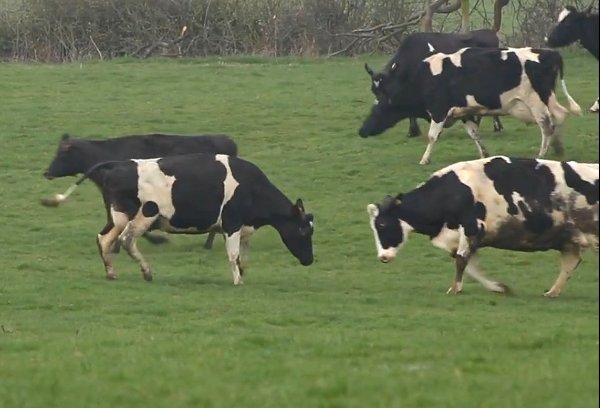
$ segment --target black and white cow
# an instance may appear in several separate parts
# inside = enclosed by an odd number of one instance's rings
[[[567,115],[567,110],[558,103],[554,90],[557,76],[560,76],[563,90],[569,101],[569,109],[573,112],[580,114],[582,110],[568,93],[563,77],[563,59],[557,51],[548,49],[526,48],[464,48],[452,54],[437,53],[425,58],[414,73],[407,76],[392,65],[389,71],[380,73],[369,72],[377,101],[359,131],[361,137],[378,135],[404,118],[414,116],[431,117],[427,148],[419,164],[429,164],[433,146],[444,128],[457,119],[461,119],[468,134],[478,147],[480,157],[487,157],[487,152],[480,139],[479,128],[473,116],[498,115],[510,115],[527,122],[537,123],[541,129],[542,139],[538,157],[544,157],[551,140],[556,153],[562,153],[559,129]]]
[[[581,261],[581,253],[588,248],[598,250],[599,224],[599,164],[591,164],[533,159],[519,159],[496,156],[488,158],[456,163],[436,172],[424,183],[412,191],[392,197],[388,196],[379,204],[371,204],[367,206],[379,260],[386,263],[394,259],[412,231],[429,236],[433,245],[449,252],[455,259],[456,275],[448,293],[459,293],[462,289],[463,271],[494,292],[508,292],[508,286],[484,277],[479,269],[478,248],[491,247],[514,251],[537,251],[556,250],[561,252],[560,274],[546,296],[555,297],[559,295],[569,277]]]
[[[105,161],[124,160],[137,158],[143,159],[193,153],[227,154],[233,156],[237,156],[237,145],[229,136],[217,134],[213,135],[182,135],[153,133],[155,134],[131,135],[98,140],[78,139],[64,133],[59,143],[58,148],[54,158],[44,174],[47,179],[51,179],[68,176],[73,176],[84,173],[97,164]],[[210,233],[204,245],[205,249],[211,249],[216,234]],[[156,237],[145,235],[151,242],[158,243],[164,241]]]
[[[57,195],[45,204],[64,200],[80,183],[89,178],[101,189],[107,214],[107,223],[97,236],[97,243],[105,268],[107,279],[116,279],[112,261],[112,250],[117,241],[125,248],[130,256],[139,262],[144,279],[152,280],[150,266],[137,248],[136,241],[145,232],[151,229],[159,229],[172,233],[196,234],[217,231],[224,232],[227,252],[235,285],[242,283],[242,276],[247,263],[248,241],[253,232],[262,226],[271,225],[277,230],[284,244],[303,266],[313,263],[312,239],[313,231],[313,215],[305,212],[301,199],[293,203],[276,187],[256,165],[236,157],[224,155],[193,154],[151,159],[140,159],[99,163],[86,172],[64,195]]]
[[[547,44],[552,47],[561,47],[569,45],[578,41],[582,46],[599,60],[599,38],[600,34],[599,25],[599,13],[591,13],[591,6],[586,11],[578,12],[574,6],[568,6],[560,12],[556,26],[551,31],[546,38]],[[598,112],[600,108],[598,98],[590,109],[591,112]]]
[[[391,60],[386,65],[383,70],[385,72],[391,71],[392,67],[401,75],[410,76],[416,71],[421,61],[434,52],[452,53],[466,47],[498,48],[499,44],[499,40],[495,31],[488,29],[482,29],[463,33],[418,32],[408,35],[402,43]],[[415,117],[410,117],[409,132],[408,137],[420,136],[421,132]],[[502,130],[502,125],[497,116],[494,116],[494,130],[498,131]]]

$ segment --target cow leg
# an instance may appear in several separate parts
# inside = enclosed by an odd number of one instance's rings
[[[561,105],[558,102],[554,93],[549,97],[548,106],[549,110],[552,116],[552,120],[554,124],[552,131],[551,143],[554,153],[558,156],[562,156],[564,153],[564,149],[561,138],[561,131],[562,125],[566,119],[569,112]]]
[[[239,256],[240,260],[239,264],[240,276],[244,277],[243,276],[248,266],[249,241],[250,235],[242,235],[240,239],[240,254]]]
[[[129,220],[125,213],[109,210],[110,216],[107,224],[97,236],[96,242],[105,268],[106,275],[106,279],[111,280],[117,279],[117,276],[114,270],[112,261],[115,245],[120,234],[126,226]]]
[[[553,136],[554,130],[554,125],[551,119],[550,113],[544,105],[543,105],[545,109],[534,109],[532,112],[540,128],[541,132],[542,139],[539,151],[537,157],[539,159],[543,158],[546,154],[551,140]]]
[[[432,119],[428,133],[428,144],[426,149],[419,163],[419,164],[424,165],[429,164],[433,146],[437,140],[439,136],[443,130],[445,121],[443,120],[440,122],[436,122]]]
[[[479,263],[479,256],[477,252],[471,254],[468,264],[465,269],[465,272],[470,276],[476,280],[489,290],[494,292],[501,293],[510,293],[510,288],[505,284],[496,281],[490,280],[483,275],[480,270]]]
[[[416,137],[421,135],[421,131],[416,118],[410,116],[409,121],[409,130],[408,137]]]
[[[446,294],[457,294],[462,291],[463,281],[463,274],[466,266],[467,266],[471,253],[469,246],[468,238],[465,235],[463,227],[459,227],[459,242],[455,257],[456,274],[451,286],[448,290]]]
[[[119,240],[129,255],[140,264],[140,268],[144,279],[147,281],[152,281],[152,273],[149,265],[139,250],[136,243],[138,238],[144,234],[149,229],[159,216],[159,212],[158,205],[151,201],[144,204],[138,213],[127,225],[119,237]]]
[[[226,235],[225,240],[226,248],[229,261],[232,272],[233,280],[233,284],[236,285],[243,284],[241,273],[240,262],[240,251],[241,231],[238,230],[230,235]]]
[[[463,125],[469,136],[475,143],[477,147],[479,152],[480,158],[485,158],[489,156],[489,155],[485,147],[482,143],[480,139],[478,124],[468,119],[464,121]]]
[[[579,248],[577,248],[574,250],[561,252],[561,269],[559,274],[556,280],[551,289],[545,292],[544,296],[553,298],[558,297],[565,285],[567,281],[575,270],[581,261],[581,252]]]
[[[494,115],[493,118],[493,122],[494,132],[500,132],[504,130],[503,126],[498,116]]]
[[[597,99],[593,105],[589,108],[589,111],[593,113],[598,113],[600,109],[599,101],[598,97]]]
[[[202,246],[206,249],[212,249],[216,233],[212,231],[209,233],[204,245]]]

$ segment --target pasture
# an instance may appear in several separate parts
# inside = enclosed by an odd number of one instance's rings
[[[413,235],[394,264],[378,263],[365,205],[389,194],[411,189],[435,170],[457,161],[477,158],[477,150],[460,125],[443,132],[429,166],[417,165],[425,146],[424,138],[406,138],[406,121],[376,138],[364,140],[356,134],[373,101],[364,62],[381,68],[385,56],[334,59],[252,58],[91,62],[60,65],[0,65],[2,105],[2,181],[0,254],[0,404],[4,407],[421,407],[589,407],[598,405],[598,257],[589,251],[560,298],[552,300],[541,297],[559,272],[557,252],[527,254],[483,249],[482,268],[486,274],[512,286],[514,296],[494,295],[467,278],[462,295],[445,295],[454,273],[452,259],[421,236]],[[38,199],[66,190],[73,179],[45,180],[42,175],[53,156],[61,133],[93,138],[157,131],[186,133],[227,132],[237,141],[241,156],[255,162],[290,199],[303,198],[307,210],[315,213],[314,265],[303,268],[286,250],[273,229],[258,230],[251,242],[250,265],[243,287],[233,287],[222,239],[210,252],[201,248],[205,236],[169,236],[170,243],[157,247],[141,241],[139,246],[153,267],[154,282],[144,282],[135,262],[122,252],[115,261],[120,280],[107,282],[94,239],[106,220],[101,198],[93,183],[86,182],[59,208],[44,208]],[[503,134],[493,134],[491,119],[482,120],[482,136],[490,153],[533,157],[540,144],[539,128],[505,118]],[[563,51],[569,91],[585,110],[598,96],[598,64],[587,52]],[[598,115],[570,116],[564,129],[565,159],[598,162]],[[558,86],[559,101],[567,102]]]

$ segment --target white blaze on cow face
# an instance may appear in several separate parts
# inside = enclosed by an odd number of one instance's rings
[[[562,22],[570,13],[570,10],[569,10],[565,8],[559,14],[557,23],[558,21],[558,23]]]
[[[152,201],[156,203],[160,211],[160,215],[169,219],[174,215],[175,209],[172,200],[172,186],[176,179],[174,176],[168,176],[161,171],[158,162],[161,159],[134,159],[133,161],[137,163],[138,181],[138,198],[142,203]]]
[[[219,213],[218,224],[222,223],[221,222],[221,216],[224,206],[230,201],[234,194],[236,189],[240,185],[237,181],[233,176],[229,163],[229,156],[220,154],[215,155],[215,159],[223,164],[226,170],[226,176],[223,182],[224,188],[224,194],[223,201],[221,205]]]
[[[373,80],[373,86],[376,88],[378,88],[380,84],[380,80]]]
[[[370,218],[369,223],[374,235],[374,237],[378,259],[383,262],[386,263],[394,260],[399,250],[403,247],[406,242],[407,236],[413,229],[409,224],[404,221],[399,219],[391,221],[393,225],[387,226],[396,232],[402,237],[398,245],[385,247],[384,246],[381,241],[380,234],[377,228],[376,224],[379,213],[379,208],[374,204],[368,204],[367,209]]]
[[[428,42],[428,47],[430,52],[436,51],[435,50],[435,49],[432,45],[432,44]]]
[[[443,62],[446,58],[450,59],[451,63],[457,67],[462,67],[462,55],[467,48],[463,48],[458,51],[454,53],[450,54],[441,53],[437,53],[429,57],[424,59],[423,61],[429,64],[430,72],[435,76],[441,74],[443,70]]]

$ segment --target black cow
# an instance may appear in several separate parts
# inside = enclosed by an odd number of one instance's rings
[[[144,279],[152,280],[150,267],[136,246],[136,240],[146,231],[154,228],[173,233],[197,234],[212,231],[224,232],[227,252],[235,285],[242,283],[242,277],[246,263],[249,238],[255,230],[266,225],[273,226],[290,252],[305,266],[313,262],[312,238],[313,232],[313,215],[305,212],[301,199],[293,203],[276,187],[256,165],[239,158],[225,155],[191,154],[152,159],[105,162],[97,164],[89,170],[72,186],[71,191],[88,177],[101,189],[107,214],[107,225],[98,233],[97,242],[105,268],[107,279],[116,279],[112,263],[112,249],[118,240],[132,258],[139,262]],[[49,201],[62,201],[65,197],[60,195]]]
[[[599,15],[596,13],[591,13],[591,5],[586,11],[580,12],[576,10],[573,6],[568,6],[559,13],[557,25],[552,30],[546,38],[547,44],[552,47],[561,47],[566,46],[578,41],[587,50],[599,60],[599,38],[600,34],[599,25]],[[590,109],[591,112],[598,112],[600,108],[598,98]]]
[[[556,250],[561,252],[560,274],[546,296],[555,297],[559,295],[567,280],[581,261],[581,254],[587,249],[598,250],[599,228],[599,164],[529,159],[519,159],[497,156],[489,158],[456,163],[434,173],[425,183],[408,193],[385,197],[382,203],[367,205],[379,260],[385,263],[393,261],[411,231],[429,236],[433,245],[447,251],[455,258],[456,276],[448,292],[456,294],[462,290],[463,271],[494,292],[508,292],[507,285],[486,279],[479,270],[478,248],[488,247],[525,252]]]
[[[55,157],[44,174],[47,179],[83,174],[95,165],[103,161],[124,160],[137,158],[143,159],[193,153],[204,153],[237,155],[237,145],[228,135],[181,135],[159,134],[132,135],[99,140],[76,139],[65,133],[61,139]],[[203,247],[210,249],[213,243],[215,234],[210,233]],[[164,241],[156,237],[145,235],[148,240],[155,243]]]
[[[403,42],[393,57],[386,65],[382,71],[389,72],[392,68],[403,75],[410,76],[418,69],[419,63],[433,52],[451,53],[467,47],[497,48],[499,45],[499,40],[495,31],[486,29],[472,31],[467,33],[452,33],[422,32],[410,34]],[[421,132],[417,122],[416,117],[409,117],[409,137],[419,136]],[[501,131],[503,127],[498,118],[494,115],[494,131]]]
[[[461,119],[470,138],[476,143],[481,157],[487,157],[487,151],[481,142],[475,116],[498,115],[511,115],[527,122],[537,123],[541,129],[542,139],[538,157],[543,157],[546,153],[551,140],[557,154],[563,153],[559,130],[567,115],[567,110],[558,103],[554,90],[557,76],[560,75],[563,90],[569,101],[569,110],[581,114],[581,109],[568,93],[563,77],[563,61],[557,50],[528,48],[464,48],[452,54],[436,53],[424,59],[415,71],[406,75],[398,65],[392,65],[389,71],[378,73],[369,72],[377,101],[359,131],[361,137],[378,135],[406,117],[429,117],[431,122],[428,134],[428,146],[419,164],[429,164],[433,146],[444,128],[457,119]]]

